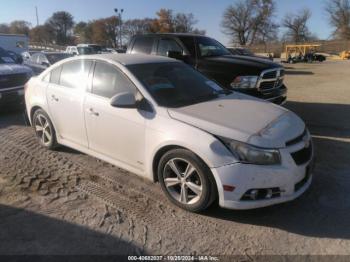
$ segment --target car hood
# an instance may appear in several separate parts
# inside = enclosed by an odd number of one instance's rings
[[[32,72],[31,69],[26,66],[15,64],[0,64],[0,75],[21,74],[19,73],[30,73]]]
[[[239,93],[234,94],[206,102],[184,107],[168,109],[170,117],[177,120],[201,129],[214,135],[228,138],[260,147],[269,148],[282,148],[286,146],[286,142],[295,138],[301,134],[305,128],[304,122],[295,114],[281,107],[265,101]]]
[[[282,66],[267,59],[249,56],[229,55],[225,55],[223,56],[208,57],[204,60],[215,62],[225,63],[235,65],[239,65],[245,67],[249,67],[257,69],[259,72],[263,70],[282,67]]]

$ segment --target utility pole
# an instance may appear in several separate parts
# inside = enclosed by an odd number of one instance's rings
[[[120,9],[120,10],[116,8],[114,10],[117,15],[119,19],[119,48],[122,48],[122,15],[124,11],[124,9]]]
[[[39,18],[37,5],[36,7],[35,5],[36,15],[37,26],[39,26]]]

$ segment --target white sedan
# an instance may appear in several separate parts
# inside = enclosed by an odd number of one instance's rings
[[[26,105],[29,119],[41,144],[49,149],[53,149],[59,145],[65,145],[108,162],[151,180],[159,182],[164,192],[173,203],[189,211],[198,212],[208,208],[216,199],[221,207],[233,209],[249,209],[262,207],[292,200],[301,195],[311,185],[313,150],[311,137],[303,121],[293,113],[277,105],[242,94],[225,90],[192,68],[178,61],[163,57],[119,54],[106,54],[66,59],[54,65],[27,83],[25,93]]]

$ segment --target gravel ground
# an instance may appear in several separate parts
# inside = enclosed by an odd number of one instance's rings
[[[0,254],[86,254],[170,254],[243,255],[249,258],[253,255],[284,254],[350,254],[350,199],[348,192],[350,184],[350,62],[330,62],[320,64],[309,64],[287,65],[286,83],[289,88],[289,101],[285,106],[298,113],[305,120],[313,135],[316,149],[316,166],[313,185],[304,195],[295,201],[280,205],[252,211],[232,211],[214,207],[203,214],[191,214],[172,205],[163,195],[159,186],[99,160],[67,148],[62,148],[54,152],[47,151],[39,146],[30,127],[25,127],[20,113],[4,113],[0,115]]]

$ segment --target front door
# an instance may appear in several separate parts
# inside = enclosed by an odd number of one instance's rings
[[[84,110],[86,122],[86,126],[89,143],[89,149],[113,159],[124,163],[143,171],[145,139],[145,119],[138,109],[117,108],[110,106],[110,99],[117,94],[123,92],[130,92],[137,93],[137,89],[128,77],[115,66],[104,62],[96,62],[92,84],[91,93],[87,94],[84,105]]]

